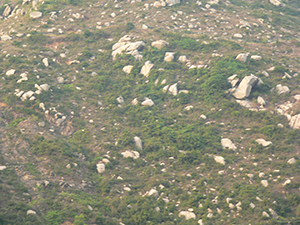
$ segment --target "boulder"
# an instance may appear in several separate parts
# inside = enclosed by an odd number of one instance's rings
[[[298,114],[296,115],[291,117],[289,124],[293,129],[300,129],[300,114]]]
[[[143,57],[139,54],[140,49],[141,51],[145,45],[145,44],[143,41],[129,42],[131,39],[131,37],[127,35],[126,35],[120,39],[119,42],[118,42],[112,46],[112,52],[113,60],[115,60],[117,55],[120,54],[122,54],[124,51],[126,54],[130,54],[132,55],[137,59],[135,60],[139,60]]]
[[[165,54],[164,61],[168,62],[172,62],[174,58],[174,54],[176,53],[173,52],[166,52]]]
[[[255,204],[251,203],[250,202],[250,206],[253,210],[255,208]]]
[[[42,12],[36,11],[34,11],[30,13],[30,17],[33,19],[37,19],[42,17]]]
[[[179,217],[180,217],[184,216],[186,220],[192,219],[196,219],[196,217],[195,213],[188,211],[182,211],[179,213]]]
[[[132,100],[131,104],[133,105],[137,105],[138,103],[138,102],[137,98],[136,98]]]
[[[225,165],[225,161],[224,157],[220,156],[214,156],[214,160],[218,163],[219,163],[223,165]]]
[[[276,90],[279,95],[282,94],[284,94],[290,92],[289,88],[287,86],[283,86],[280,84],[279,83],[276,87]]]
[[[64,78],[62,77],[57,77],[57,81],[59,84],[63,84],[64,82]]]
[[[7,41],[13,39],[8,35],[2,35],[1,38],[2,41]]]
[[[232,36],[235,38],[242,39],[243,37],[243,35],[239,33],[236,33]]]
[[[178,92],[177,85],[177,83],[174,84],[170,86],[169,87],[168,91],[173,95],[176,96]]]
[[[7,17],[11,12],[11,8],[8,4],[5,9],[6,10],[4,10],[2,15],[5,17]]]
[[[185,63],[187,61],[187,57],[185,55],[181,55],[180,57],[179,55],[178,61],[179,61],[183,63]]]
[[[136,137],[135,135],[134,140],[137,148],[141,150],[143,149],[142,146],[142,142],[141,137],[140,139],[137,135]]]
[[[164,40],[157,40],[159,41],[155,41],[151,43],[151,47],[152,46],[158,49],[162,49],[162,48],[167,46],[170,44]]]
[[[146,106],[153,106],[154,104],[154,103],[151,99],[148,99],[144,100],[141,104],[141,105]]]
[[[256,139],[256,142],[261,145],[265,147],[266,147],[272,144],[272,142],[270,141],[266,141],[263,139]]]
[[[292,158],[288,160],[287,163],[290,164],[294,164],[296,162],[295,158]]]
[[[15,70],[13,69],[11,69],[6,72],[6,76],[11,76],[15,74]]]
[[[221,144],[223,148],[223,149],[230,148],[228,149],[236,150],[236,148],[237,148],[231,140],[227,138],[223,138],[222,140],[221,138]]]
[[[155,65],[150,62],[152,61],[146,61],[142,68],[141,69],[140,73],[144,75],[146,77],[148,77],[150,73],[150,71],[153,67]]]
[[[127,150],[121,153],[122,154],[124,158],[126,158],[130,157],[134,159],[138,159],[140,156],[139,152],[130,150]]]
[[[158,197],[158,195],[159,195],[157,190],[155,189],[151,189],[148,193],[147,195],[150,196]]]
[[[273,218],[276,220],[278,219],[278,215],[273,209],[269,208],[269,210]]]
[[[0,166],[0,171],[4,170],[8,167],[5,166]]]
[[[279,0],[270,0],[270,3],[276,6],[281,6],[282,4],[283,3]]]
[[[43,84],[39,86],[41,87],[43,91],[48,91],[50,87],[48,84]]]
[[[29,215],[36,215],[36,212],[32,210],[28,210],[26,214]]]
[[[180,0],[166,0],[166,3],[170,6],[177,4],[181,3],[180,2]]]
[[[269,218],[270,217],[268,213],[264,211],[263,210],[262,216],[264,217],[268,217]]]
[[[252,55],[250,58],[256,61],[259,61],[263,58],[261,56],[257,55]]]
[[[247,60],[248,54],[244,53],[239,54],[236,58],[237,60],[245,63]]]
[[[32,97],[32,95],[36,92],[31,91],[27,91],[29,92],[26,92],[22,95],[21,100],[24,101],[27,99]]]
[[[122,69],[126,74],[130,74],[133,68],[133,66],[132,65],[128,65],[122,68],[124,69]]]
[[[124,98],[121,96],[120,96],[117,98],[116,99],[118,102],[119,103],[121,104],[124,103]]]
[[[262,106],[265,106],[266,104],[265,100],[260,96],[257,98],[257,102]]]
[[[253,86],[254,86],[259,82],[259,78],[251,74],[250,76],[247,76],[243,78],[243,79],[235,91],[233,92],[233,96],[238,99],[243,99],[247,98],[250,94]]]
[[[227,78],[228,82],[231,83],[233,89],[235,86],[236,86],[239,80],[237,77],[236,79],[237,75],[238,74],[235,74]]]
[[[103,163],[99,163],[96,165],[97,169],[98,174],[99,173],[103,173],[105,170],[105,164]]]
[[[268,181],[266,180],[262,180],[261,183],[264,187],[267,187],[268,185]]]
[[[47,66],[48,68],[49,64],[48,58],[44,58],[42,61],[46,68]]]

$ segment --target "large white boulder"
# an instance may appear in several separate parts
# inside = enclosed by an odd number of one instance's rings
[[[218,163],[219,163],[223,165],[225,165],[225,161],[224,157],[220,156],[214,156],[214,160]]]
[[[179,217],[180,217],[184,216],[186,220],[192,219],[196,219],[196,217],[195,213],[188,211],[182,211],[179,213]]]
[[[13,39],[8,35],[2,35],[1,38],[2,41],[7,41]]]
[[[150,62],[152,61],[146,61],[142,68],[141,69],[140,73],[146,77],[148,77],[150,73],[150,71],[153,67],[155,65]]]
[[[128,65],[122,68],[124,69],[122,69],[126,74],[130,74],[133,68],[133,66],[132,65]]]
[[[166,52],[165,54],[164,61],[169,62],[173,61],[174,58],[174,54],[176,53],[172,52]]]
[[[292,158],[288,160],[287,163],[290,164],[294,164],[296,162],[295,158]]]
[[[141,104],[141,105],[146,106],[153,106],[154,104],[154,103],[151,99],[148,99],[144,100]]]
[[[168,91],[173,95],[176,96],[178,92],[177,85],[177,83],[174,84],[170,86],[169,87]]]
[[[158,195],[159,195],[157,190],[155,189],[151,189],[148,193],[147,195],[150,196],[158,197]]]
[[[276,90],[279,95],[282,94],[284,94],[290,92],[290,90],[287,86],[283,86],[280,84],[279,83],[276,87]]]
[[[223,149],[228,148],[233,150],[237,150],[235,149],[237,148],[231,140],[227,138],[223,138],[222,140],[221,138],[221,144],[223,148]]]
[[[29,215],[36,215],[36,212],[32,210],[28,210],[26,214]]]
[[[142,146],[142,141],[140,137],[136,136],[134,138],[135,143],[137,148],[141,150],[143,149]]]
[[[233,96],[238,99],[243,99],[247,98],[250,94],[253,86],[254,86],[259,82],[259,78],[252,74],[250,75],[243,78],[243,79],[235,91],[233,92]]]
[[[139,152],[131,150],[127,150],[121,153],[122,154],[124,158],[126,158],[130,157],[134,159],[138,159],[140,156]]]
[[[247,60],[248,54],[244,53],[240,53],[236,58],[237,60],[245,63]]]
[[[256,139],[256,142],[261,145],[265,147],[266,147],[272,144],[272,142],[270,141],[264,141],[266,140],[259,138],[261,139]]]
[[[6,72],[6,76],[11,76],[15,74],[15,70],[13,69],[11,69]]]

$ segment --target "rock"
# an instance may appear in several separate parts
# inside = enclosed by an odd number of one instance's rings
[[[231,140],[227,138],[223,138],[222,140],[221,138],[221,144],[223,148],[224,149],[228,148],[229,149],[236,150],[237,147],[235,146]]]
[[[147,99],[141,103],[141,105],[146,106],[153,106],[154,104],[154,103],[151,99]]]
[[[43,84],[39,86],[43,89],[41,90],[48,91],[50,87],[48,84],[47,84]]]
[[[125,150],[127,151],[120,153],[122,154],[124,158],[126,158],[130,157],[134,159],[138,159],[140,156],[139,152],[130,150]]]
[[[130,74],[133,68],[133,66],[132,65],[128,65],[126,66],[122,68],[124,69],[122,69],[125,73]]]
[[[146,77],[148,77],[150,73],[150,71],[153,67],[155,65],[150,62],[152,61],[146,61],[142,68],[141,69],[140,73],[144,75]]]
[[[248,54],[244,53],[239,54],[236,58],[237,60],[245,63],[247,60]]]
[[[262,180],[261,183],[264,187],[267,187],[268,185],[268,181],[266,180]]]
[[[39,122],[38,125],[40,127],[44,127],[45,126],[45,122]]]
[[[137,105],[138,103],[138,102],[137,98],[136,98],[132,100],[131,104],[133,105]]]
[[[42,12],[36,11],[34,11],[30,13],[30,17],[33,19],[37,19],[42,17]]]
[[[183,63],[185,63],[187,61],[187,57],[185,55],[181,55],[180,57],[179,55],[178,61],[179,61]]]
[[[200,118],[205,120],[206,119],[208,118],[203,114],[202,115],[201,113]]]
[[[118,102],[119,103],[121,104],[124,103],[124,98],[121,96],[120,96],[117,98],[116,99]]]
[[[273,209],[269,208],[269,210],[273,218],[276,220],[278,219],[278,215],[277,214]]]
[[[236,207],[231,203],[229,203],[229,207],[230,209],[234,209]]]
[[[161,2],[157,1],[156,0],[153,4],[153,7],[158,8],[162,7]]]
[[[196,219],[196,217],[195,213],[188,211],[182,211],[179,213],[179,217],[180,217],[184,216],[186,220],[192,219]]]
[[[108,160],[110,159],[105,158],[104,159],[103,157],[102,162],[106,164],[111,162]]]
[[[174,58],[174,54],[176,53],[172,52],[166,52],[165,54],[164,61],[169,62],[173,61]]]
[[[11,12],[11,8],[8,4],[5,9],[6,10],[4,10],[2,15],[5,17],[7,17]]]
[[[151,43],[151,47],[152,46],[158,49],[161,49],[169,45],[169,43],[163,40],[157,40],[159,41],[155,41]]]
[[[279,0],[270,0],[270,3],[276,6],[281,6],[282,4],[283,3]]]
[[[136,146],[139,150],[143,150],[142,145],[142,141],[139,137],[135,136],[134,139]]]
[[[31,91],[27,91],[29,92],[26,92],[22,95],[21,100],[24,101],[28,98],[31,98],[32,96],[35,92]]]
[[[259,61],[263,58],[261,56],[257,55],[252,55],[250,58],[256,61]]]
[[[253,210],[255,207],[256,206],[252,203],[250,203],[250,206]]]
[[[207,214],[207,218],[212,218],[213,216],[213,212],[212,214],[211,212]]]
[[[62,77],[57,77],[57,81],[59,84],[63,84],[64,82],[64,78]]]
[[[214,156],[214,160],[218,163],[223,164],[221,165],[225,165],[225,159],[221,156]]]
[[[288,160],[287,163],[290,164],[294,164],[296,162],[295,158],[292,158]]]
[[[62,117],[56,120],[56,125],[59,126],[66,120],[66,116],[62,116]]]
[[[26,214],[29,215],[36,215],[36,212],[32,210],[28,210]]]
[[[243,99],[247,98],[250,94],[253,86],[254,86],[259,82],[259,78],[252,74],[249,76],[247,76],[243,78],[243,79],[237,88],[233,93],[232,95],[236,98],[239,99]]]
[[[242,39],[243,37],[243,35],[239,33],[236,33],[232,36],[235,38]]]
[[[158,197],[158,195],[159,195],[157,190],[155,189],[151,189],[148,193],[147,195],[150,196]]]
[[[96,165],[98,173],[103,173],[105,170],[105,164],[104,163],[100,163]]]
[[[0,171],[2,171],[6,169],[8,167],[4,166],[0,166]]]
[[[90,211],[93,211],[93,208],[89,205],[87,206]]]
[[[199,221],[198,219],[198,224],[200,225],[204,225],[203,220],[201,218]]]
[[[266,104],[265,100],[260,96],[258,96],[257,101],[261,106],[265,106]]]
[[[263,210],[262,216],[264,217],[268,217],[269,218],[270,217],[269,214],[264,211]]]
[[[289,124],[293,129],[300,129],[300,114],[298,114],[296,115],[291,117]]]
[[[236,86],[239,80],[239,79],[235,77],[237,77],[236,73],[235,75],[233,75],[227,78],[228,82],[231,83],[233,89],[235,86]]]
[[[168,91],[173,95],[176,96],[178,92],[177,87],[177,83],[174,84],[170,86],[169,87]]]
[[[265,147],[266,147],[272,144],[272,142],[270,141],[266,141],[263,139],[256,139],[256,142],[261,145]]]
[[[2,41],[7,41],[13,39],[8,35],[2,35],[1,38]]]
[[[15,70],[13,69],[11,69],[6,72],[6,76],[9,76],[7,77],[14,75],[15,74]]]
[[[184,108],[184,110],[189,111],[195,107],[191,105],[187,106]]]
[[[286,185],[291,183],[291,181],[292,180],[288,179],[283,183],[283,186],[287,186]]]
[[[144,30],[148,29],[148,26],[145,24],[143,24],[141,28]]]
[[[276,90],[279,95],[282,94],[284,94],[290,92],[289,88],[287,86],[283,86],[280,84],[279,83],[276,87]]]
[[[41,61],[44,63],[45,67],[48,67],[49,65],[48,58],[45,58]]]

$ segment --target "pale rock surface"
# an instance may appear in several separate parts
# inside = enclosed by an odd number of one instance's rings
[[[136,136],[134,138],[135,143],[137,148],[141,150],[143,149],[142,146],[142,141],[140,137]]]
[[[146,106],[153,106],[154,104],[154,103],[151,99],[148,99],[144,100],[141,104],[141,105]]]
[[[159,195],[157,190],[155,189],[151,189],[148,193],[147,195],[150,196],[158,197],[158,195]]]
[[[263,139],[256,139],[256,142],[261,145],[265,147],[266,147],[272,144],[272,142],[270,141],[266,141]]]
[[[59,84],[63,84],[64,82],[64,78],[63,77],[59,77],[58,76],[57,81]]]
[[[119,103],[121,104],[124,103],[124,98],[121,96],[120,96],[117,98],[116,99],[118,102]]]
[[[172,52],[166,52],[165,54],[164,61],[169,62],[173,61],[174,58],[174,54],[176,53]]]
[[[262,57],[258,55],[252,55],[250,58],[254,60],[259,61],[263,58]]]
[[[223,138],[222,140],[221,138],[221,144],[223,148],[224,149],[228,148],[229,149],[236,150],[236,148],[237,148],[231,140],[227,138]]]
[[[177,85],[177,83],[174,84],[170,86],[169,87],[168,91],[173,95],[176,96],[178,92]]]
[[[263,210],[262,216],[264,217],[268,217],[269,218],[270,217],[268,213],[264,211]]]
[[[187,61],[187,57],[185,55],[181,55],[180,57],[179,55],[178,61],[179,61],[183,63],[185,63]]]
[[[184,108],[184,110],[189,111],[195,107],[191,105],[187,106]]]
[[[276,6],[281,6],[282,4],[283,3],[279,0],[270,0],[270,4],[271,3]]]
[[[231,83],[233,89],[235,86],[236,86],[239,80],[237,77],[236,79],[237,75],[235,74],[227,78],[228,82]]]
[[[296,162],[295,158],[292,158],[288,160],[287,163],[290,164],[294,164]]]
[[[36,212],[32,210],[28,210],[26,214],[29,215],[36,215]]]
[[[269,208],[269,211],[274,219],[277,220],[278,219],[278,215],[273,209]]]
[[[128,65],[126,66],[122,68],[124,69],[122,69],[125,73],[130,74],[133,68],[133,66],[132,65]]]
[[[300,129],[300,114],[298,114],[296,115],[291,117],[289,124],[293,129]]]
[[[0,166],[0,171],[4,170],[8,167],[5,166]]]
[[[151,47],[152,46],[158,49],[162,49],[162,48],[167,46],[170,44],[164,40],[157,40],[159,41],[155,41],[151,43]]]
[[[179,217],[180,217],[184,216],[186,220],[192,219],[196,219],[196,217],[195,213],[188,211],[182,211],[179,213]]]
[[[131,104],[133,105],[137,105],[138,103],[138,102],[137,98],[136,98],[132,100]]]
[[[13,69],[11,69],[6,72],[6,76],[11,76],[15,74],[15,70]]]
[[[225,165],[225,161],[224,157],[220,156],[214,156],[214,160],[218,163],[219,163],[223,165]]]
[[[283,183],[283,186],[287,186],[286,185],[291,183],[291,181],[292,180],[288,179]]]
[[[243,99],[247,98],[250,94],[253,86],[254,86],[259,82],[259,78],[252,74],[250,75],[243,78],[243,79],[235,91],[234,93],[233,91],[233,96],[238,99]]]
[[[276,90],[279,95],[282,94],[284,94],[290,92],[290,90],[287,86],[283,86],[280,84],[279,83],[276,87]]]
[[[140,156],[139,152],[130,150],[127,150],[121,153],[122,154],[124,158],[126,158],[130,157],[134,159],[138,159]]]
[[[262,180],[261,183],[264,187],[267,187],[268,185],[268,181],[266,180]]]
[[[8,35],[2,35],[1,38],[2,41],[7,41],[13,39]]]
[[[5,9],[6,10],[4,10],[2,15],[5,17],[7,17],[11,12],[11,8],[8,4]]]
[[[34,11],[30,13],[30,17],[33,19],[37,19],[42,17],[42,12],[36,11]]]
[[[180,2],[180,0],[166,0],[166,3],[170,6],[177,4],[181,3]]]
[[[243,35],[239,33],[236,33],[232,36],[235,38],[242,39],[243,37]]]
[[[253,210],[255,208],[255,204],[251,203],[250,202],[250,206]]]
[[[43,84],[39,86],[41,87],[43,91],[48,91],[50,87],[48,84]]]
[[[22,95],[21,100],[24,101],[28,98],[31,98],[32,96],[35,92],[31,91],[27,91],[29,92],[26,92]]]
[[[96,165],[98,173],[103,173],[105,170],[105,164],[103,163],[99,163]]]
[[[248,54],[244,53],[240,53],[236,58],[237,60],[245,63],[247,60]]]
[[[265,100],[260,96],[258,96],[257,101],[261,106],[265,106],[266,104]]]
[[[141,69],[140,73],[146,77],[148,77],[150,73],[150,71],[153,67],[155,65],[150,62],[152,61],[146,61],[142,68]]]
[[[46,68],[47,66],[48,68],[49,64],[48,58],[44,58],[42,61]]]

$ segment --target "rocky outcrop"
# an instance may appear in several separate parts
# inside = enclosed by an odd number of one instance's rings
[[[122,154],[124,158],[126,158],[130,157],[134,159],[138,159],[140,156],[139,152],[130,150],[127,150],[121,153]]]
[[[276,90],[279,95],[282,94],[289,93],[290,91],[290,90],[287,86],[283,86],[280,84],[279,83],[276,87]]]
[[[186,220],[192,219],[196,219],[196,217],[195,213],[188,211],[182,211],[179,213],[179,217],[183,217],[181,216],[185,217]]]
[[[276,6],[282,6],[282,2],[279,0],[270,0],[270,3]]]
[[[139,150],[140,150],[144,149],[142,147],[142,142],[141,138],[140,138],[137,136],[135,136],[134,139],[136,146]]]
[[[289,123],[290,126],[295,129],[300,129],[300,114],[297,115],[293,116],[292,116]]]
[[[112,47],[112,52],[113,60],[115,60],[117,55],[119,54],[120,56],[124,51],[126,54],[130,54],[135,57],[136,60],[140,61],[142,58],[143,56],[138,52],[140,51],[144,48],[145,44],[143,41],[130,42],[130,40],[133,38],[129,35],[125,35],[115,44]]]
[[[223,138],[222,140],[221,138],[221,144],[223,148],[224,149],[228,148],[229,149],[236,150],[236,148],[237,148],[231,140],[227,138]]]
[[[244,99],[248,97],[250,95],[252,88],[253,87],[259,82],[259,78],[251,74],[250,76],[247,76],[243,78],[243,79],[237,88],[233,93],[232,95],[237,99]]]

